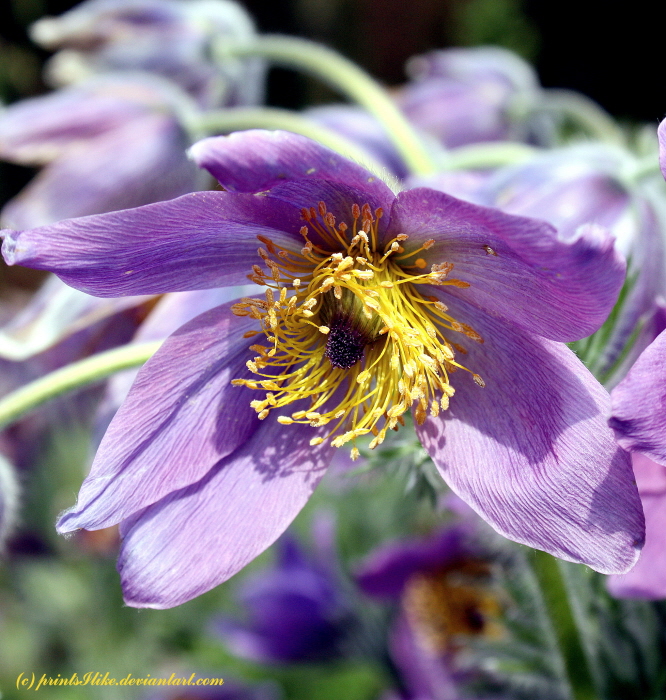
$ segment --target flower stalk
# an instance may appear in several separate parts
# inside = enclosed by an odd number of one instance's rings
[[[307,40],[293,37],[265,35],[250,43],[233,43],[226,41],[217,47],[219,59],[226,59],[230,56],[260,56],[280,65],[302,70],[322,80],[368,110],[384,127],[410,170],[415,174],[428,174],[437,170],[440,165],[386,92],[373,78],[355,64],[329,48]]]
[[[546,552],[534,550],[531,560],[533,569],[540,586],[544,604],[553,629],[562,658],[565,672],[573,700],[597,700],[597,696],[587,659],[568,593],[562,570],[562,563]]]
[[[44,403],[61,395],[106,378],[119,371],[143,365],[161,346],[161,341],[152,342],[125,346],[110,350],[71,364],[48,374],[26,385],[4,397],[0,402],[0,428],[3,428],[19,419]]]

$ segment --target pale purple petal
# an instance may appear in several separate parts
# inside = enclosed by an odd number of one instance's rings
[[[604,231],[593,227],[581,231],[578,240],[565,242],[558,239],[555,229],[545,222],[506,214],[498,210],[474,205],[433,190],[415,189],[399,193],[391,213],[390,235],[405,233],[412,238],[405,243],[407,253],[428,239],[436,241],[431,248],[418,254],[427,264],[448,262],[455,264],[450,276],[470,284],[466,289],[449,286],[432,288],[445,302],[451,295],[470,302],[487,313],[516,324],[527,330],[555,340],[570,341],[589,335],[601,325],[614,304],[624,279],[625,265]]]
[[[253,356],[246,348],[253,342],[243,337],[243,333],[256,328],[256,320],[233,316],[228,304],[204,313],[175,332],[140,371],[127,399],[111,423],[98,451],[90,473],[82,486],[77,505],[61,517],[58,527],[62,533],[80,528],[99,529],[116,523],[176,490],[198,481],[217,463],[250,438],[258,424],[256,413],[249,405],[255,391],[231,385],[230,380],[250,375],[244,364]]]
[[[309,440],[323,430],[299,425],[281,426],[271,414],[250,439],[217,465],[199,482],[172,494],[122,524],[123,541],[118,563],[126,604],[137,607],[166,608],[181,604],[227,580],[275,541],[306,503],[322,476],[335,448],[326,444],[311,448]]]
[[[6,324],[0,328],[0,357],[15,361],[25,360],[61,342],[71,335],[87,328],[91,329],[100,321],[133,308],[138,308],[151,300],[150,296],[101,299],[87,295],[64,284],[56,276],[49,276],[27,305]],[[137,318],[142,314],[136,313]]]
[[[98,296],[121,296],[131,294],[155,294],[173,291],[184,291],[245,283],[253,265],[261,262],[256,249],[261,246],[256,237],[261,234],[268,236],[278,245],[301,247],[303,238],[298,234],[302,223],[298,208],[270,197],[220,192],[197,192],[169,201],[152,204],[134,209],[74,219],[27,231],[4,230],[3,254],[8,264],[18,264],[53,271],[69,285]]]
[[[89,81],[79,86],[16,102],[0,113],[0,158],[28,165],[40,165],[50,162],[75,146],[85,144],[95,137],[123,126],[129,122],[146,114],[149,109],[164,108],[156,99],[155,93],[135,79],[120,80],[116,77],[106,78]]]
[[[458,361],[484,378],[485,388],[478,387],[466,372],[457,372],[451,380],[456,391],[447,410],[437,418],[429,418],[417,432],[449,486],[501,534],[513,540],[550,553],[565,560],[584,563],[602,573],[625,573],[635,562],[644,537],[644,522],[628,454],[617,446],[605,421],[611,404],[607,394],[567,346],[533,336],[495,320],[481,317],[464,319],[486,338],[483,344],[452,338],[464,345],[468,352],[457,356]],[[455,317],[465,316],[465,308],[458,302],[453,310]]]
[[[312,140],[297,134],[281,131],[250,130],[225,136],[210,137],[193,145],[189,152],[194,161],[217,178],[225,189],[242,192],[258,192],[269,189],[286,180],[327,180],[347,185],[386,202],[393,200],[393,193],[382,180],[361,166]]]
[[[185,155],[187,144],[185,136],[178,124],[166,114],[146,114],[78,146],[70,148],[42,171],[21,193],[3,208],[1,218],[4,226],[16,229],[31,228],[49,224],[63,219],[129,208],[176,197],[200,188],[201,174]]]
[[[612,576],[608,579],[608,588],[612,595],[622,598],[666,599],[666,468],[637,453],[632,455],[633,467],[644,511],[646,524],[646,541],[638,562],[628,573]]]
[[[612,416],[609,423],[615,432],[619,444],[626,450],[641,453],[660,464],[666,464],[666,331],[663,331],[657,338],[641,355],[625,378],[612,392]]]

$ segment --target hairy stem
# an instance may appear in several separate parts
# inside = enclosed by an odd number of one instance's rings
[[[573,700],[596,700],[597,696],[584,648],[582,644],[574,613],[568,595],[568,590],[561,571],[560,562],[552,556],[536,549],[531,560],[534,571],[539,582],[545,606],[556,637],[561,654],[567,679]]]

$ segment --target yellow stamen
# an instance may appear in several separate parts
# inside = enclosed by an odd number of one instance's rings
[[[409,237],[402,233],[382,244],[379,229],[382,210],[353,204],[351,226],[337,220],[322,201],[316,206],[301,211],[307,225],[299,229],[306,243],[300,253],[284,249],[263,235],[258,238],[265,247],[257,251],[269,273],[254,265],[252,277],[267,286],[265,299],[244,298],[232,307],[234,314],[258,319],[270,346],[252,345],[258,355],[245,364],[258,380],[233,380],[232,384],[268,391],[264,400],[250,402],[262,421],[273,411],[303,400],[309,408],[278,417],[280,424],[302,423],[318,428],[328,425],[327,432],[311,439],[313,447],[329,439],[336,448],[372,432],[371,450],[382,443],[388,430],[405,423],[401,417],[415,402],[414,415],[418,424],[446,409],[454,392],[448,376],[459,368],[471,374],[476,385],[485,386],[483,379],[456,361],[454,349],[465,350],[445,335],[452,330],[480,343],[484,340],[469,325],[458,322],[438,298],[420,294],[419,285],[468,287],[465,281],[447,278],[454,265],[446,261],[432,265],[430,272],[411,273],[409,269],[425,270],[423,257],[408,265],[409,258],[435,245],[431,238],[417,250],[403,255],[401,243]],[[352,458],[356,460],[360,453],[353,443]]]

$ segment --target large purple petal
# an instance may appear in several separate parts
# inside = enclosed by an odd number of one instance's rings
[[[625,378],[612,392],[612,416],[609,422],[615,432],[619,444],[626,450],[640,452],[660,464],[666,465],[666,331],[663,331],[657,338],[641,355]]]
[[[347,185],[385,202],[390,202],[394,195],[388,186],[378,177],[361,166],[318,143],[301,135],[282,131],[250,130],[229,135],[206,138],[193,145],[189,152],[195,162],[216,177],[225,189],[242,192],[261,192],[289,180],[326,180]]]
[[[251,436],[258,424],[256,413],[249,405],[256,392],[229,384],[233,378],[249,375],[244,363],[253,356],[246,349],[252,341],[244,338],[243,333],[256,327],[256,320],[233,316],[228,303],[200,315],[170,336],[156,354],[139,373],[127,399],[111,423],[98,451],[90,473],[81,489],[77,505],[61,518],[58,527],[62,533],[79,528],[98,529],[118,522],[176,490],[198,481],[220,460],[230,454]]]
[[[433,288],[443,298],[453,296],[469,301],[487,313],[520,325],[524,329],[555,340],[570,341],[589,335],[601,325],[614,304],[624,279],[625,263],[614,249],[612,240],[601,229],[589,228],[577,240],[564,242],[558,239],[555,229],[545,222],[506,214],[495,209],[478,206],[433,190],[421,188],[399,193],[391,213],[390,234],[404,233],[412,237],[408,245],[417,247],[429,238],[436,241],[431,248],[419,254],[428,264],[450,262],[455,266],[450,276],[469,283],[470,287],[463,289],[452,286]]]
[[[298,208],[270,197],[220,192],[196,192],[176,199],[127,210],[69,220],[27,231],[4,230],[3,254],[7,263],[54,271],[67,284],[97,296],[121,296],[131,294],[153,294],[243,284],[253,264],[259,263],[257,234],[269,236],[276,244],[294,248],[303,245],[299,230],[303,223]]]
[[[122,525],[123,542],[118,563],[126,603],[136,607],[169,608],[182,603],[227,580],[277,539],[292,521],[311,495],[323,474],[334,449],[326,444],[311,448],[309,440],[323,430],[300,425],[282,426],[271,415],[245,444],[220,462],[200,481],[172,494],[133,517]]]
[[[632,455],[633,466],[646,520],[646,541],[637,564],[626,574],[611,576],[608,581],[608,586],[611,593],[617,597],[656,599],[666,599],[666,513],[666,468],[637,453]]]
[[[502,535],[570,561],[581,562],[603,573],[623,573],[635,563],[644,535],[644,522],[628,454],[617,446],[606,423],[610,400],[605,391],[566,346],[533,336],[491,318],[479,315],[478,319],[465,317],[485,339],[485,344],[463,342],[468,354],[457,356],[459,361],[485,379],[485,388],[477,387],[468,374],[459,371],[451,379],[456,390],[448,410],[435,419],[430,417],[417,432],[450,487]],[[457,301],[454,314],[465,316],[465,308]]]

